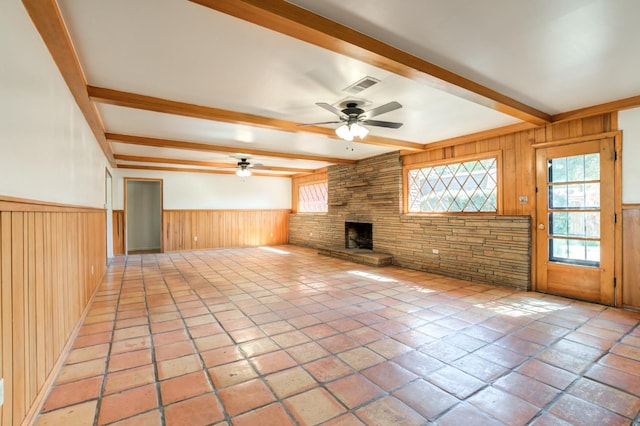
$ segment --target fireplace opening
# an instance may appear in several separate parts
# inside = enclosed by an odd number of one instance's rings
[[[373,240],[372,223],[345,222],[345,234],[346,248],[356,248],[373,250]]]

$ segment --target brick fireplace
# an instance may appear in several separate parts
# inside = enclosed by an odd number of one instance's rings
[[[375,254],[386,254],[392,256],[394,265],[442,274],[467,280],[506,286],[518,289],[529,289],[531,284],[531,237],[530,216],[485,215],[420,215],[404,214],[402,210],[402,162],[399,153],[395,152],[368,158],[353,165],[331,165],[328,170],[329,205],[327,214],[290,214],[289,219],[289,243],[320,249],[336,248],[344,250],[345,244],[349,242],[347,223],[371,223],[371,241],[375,240]]]

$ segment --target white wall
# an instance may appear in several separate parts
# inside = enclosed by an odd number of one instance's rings
[[[622,154],[622,202],[626,204],[640,203],[640,107],[635,109],[620,111],[618,117],[618,124],[623,133]]]
[[[108,163],[78,108],[43,42],[19,0],[6,0],[2,2],[0,16],[0,195],[93,207],[104,207],[105,197],[105,169]]]
[[[283,178],[252,176],[245,178],[241,178],[235,175],[220,175],[212,174],[150,171],[119,169],[114,169],[113,190],[114,210],[120,210],[124,209],[124,189],[123,182],[125,177],[139,177],[159,179],[163,179],[163,206],[164,210],[179,209],[291,209],[291,178]]]

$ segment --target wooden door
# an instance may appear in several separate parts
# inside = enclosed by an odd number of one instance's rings
[[[599,140],[545,148],[536,150],[537,222],[537,286],[538,291],[611,305],[614,303],[614,232],[615,228],[614,193],[614,141],[612,137]]]

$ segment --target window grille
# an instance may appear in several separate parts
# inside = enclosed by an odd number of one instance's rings
[[[409,170],[407,178],[408,188],[408,199],[407,208],[409,213],[430,212],[434,213],[445,212],[498,212],[498,164],[497,157],[483,159],[432,166]]]
[[[328,182],[320,182],[306,185],[302,185],[299,187],[298,202],[298,212],[328,212]]]

